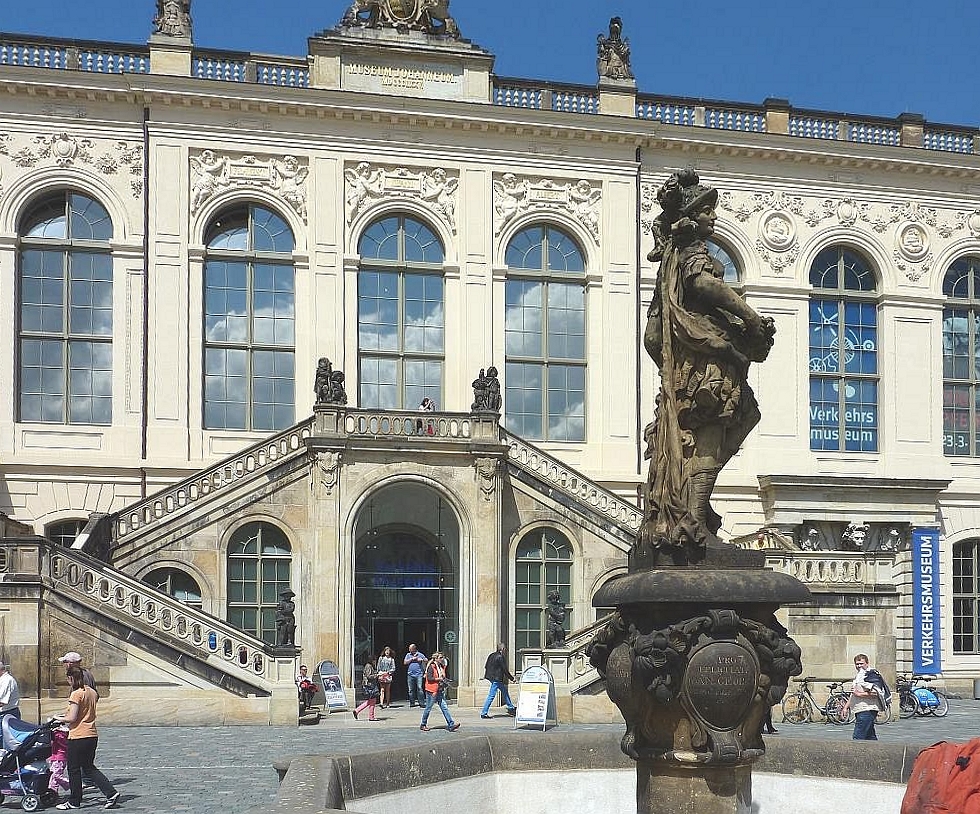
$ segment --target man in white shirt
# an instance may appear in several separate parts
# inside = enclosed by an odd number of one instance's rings
[[[8,670],[4,662],[0,661],[0,718],[11,714],[20,720],[21,714],[19,708],[19,689],[17,681]]]
[[[865,680],[865,674],[870,668],[868,656],[864,654],[857,654],[854,659],[856,674],[852,684],[852,691],[849,699],[843,709],[845,716],[848,709],[854,710],[855,718],[853,737],[854,740],[877,740],[874,724],[880,708],[879,697],[870,683]]]

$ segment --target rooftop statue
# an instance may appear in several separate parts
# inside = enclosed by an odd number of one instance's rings
[[[154,19],[154,33],[173,37],[192,38],[192,21],[190,12],[191,0],[157,0],[157,15]]]
[[[633,80],[634,76],[631,69],[630,60],[630,50],[628,38],[622,38],[622,20],[618,17],[612,17],[609,23],[609,36],[598,35],[597,42],[597,71],[600,79],[604,78],[622,80]]]
[[[716,477],[760,419],[759,407],[747,382],[748,364],[765,360],[773,344],[775,329],[772,319],[759,316],[724,280],[722,268],[709,254],[706,241],[713,233],[718,190],[702,184],[693,169],[670,175],[656,195],[663,210],[653,224],[655,247],[647,259],[661,263],[644,335],[644,347],[659,367],[661,382],[653,425],[647,428],[648,456],[651,460],[646,492],[645,513],[637,543],[631,555],[631,568],[696,564],[704,559],[708,543],[716,543],[721,520],[709,503]]]
[[[392,28],[403,33],[412,30],[422,31],[428,34],[445,36],[457,40],[460,35],[456,22],[449,14],[450,0],[355,0],[338,25],[347,28],[359,27],[370,28]]]

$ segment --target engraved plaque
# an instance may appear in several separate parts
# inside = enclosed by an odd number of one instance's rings
[[[756,694],[759,676],[758,663],[752,651],[735,642],[712,642],[698,649],[691,655],[684,679],[684,693],[693,712],[714,729],[723,731],[736,728],[744,718]]]

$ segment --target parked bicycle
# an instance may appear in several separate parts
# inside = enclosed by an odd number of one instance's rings
[[[823,706],[814,698],[810,684],[818,679],[811,676],[795,680],[799,682],[798,688],[792,693],[785,696],[782,703],[783,721],[793,724],[801,724],[805,722],[813,722],[815,710],[830,723],[837,725],[845,725],[851,716],[843,711],[849,695],[843,688],[843,682],[833,682],[826,685],[831,692]]]
[[[912,674],[911,678],[899,675],[896,680],[896,688],[899,694],[899,713],[901,718],[909,718],[915,716],[933,715],[937,717],[943,717],[948,713],[949,705],[946,695],[941,691],[930,686],[933,676],[919,675]]]

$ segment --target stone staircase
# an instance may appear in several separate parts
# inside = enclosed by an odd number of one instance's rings
[[[70,626],[76,636],[89,638],[72,646],[75,650],[93,652],[100,648],[115,654],[107,687],[112,706],[118,707],[127,700],[126,681],[114,679],[136,669],[158,672],[160,683],[177,685],[177,694],[186,697],[188,689],[202,691],[206,695],[217,689],[243,702],[237,716],[251,723],[296,723],[298,708],[293,677],[294,653],[281,651],[225,622],[153,588],[115,568],[80,551],[61,547],[41,538],[5,538],[0,541],[0,595],[13,604],[14,618],[26,610],[40,622],[39,630]],[[42,663],[55,665],[58,653],[42,653]],[[57,646],[43,638],[37,643],[42,650]],[[141,696],[137,702],[143,708],[147,699]]]

